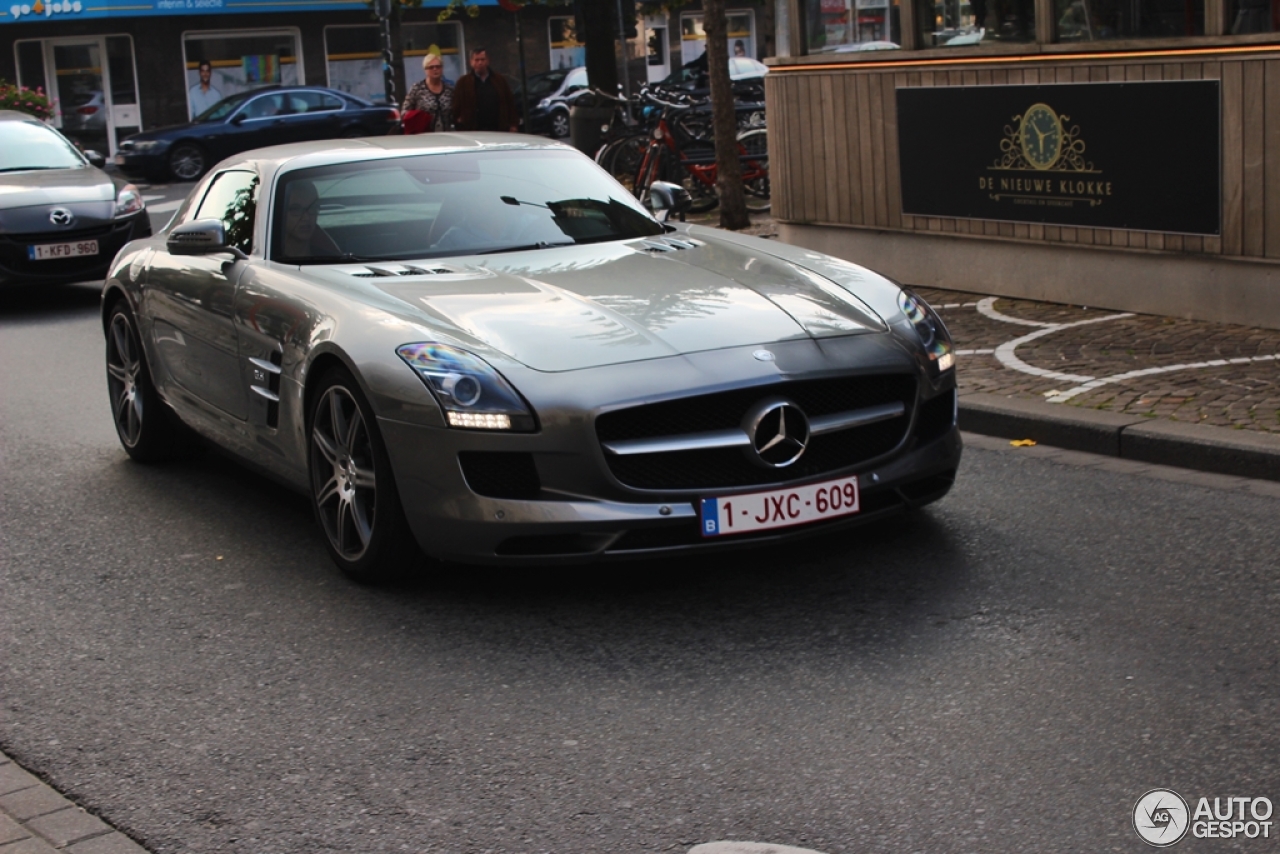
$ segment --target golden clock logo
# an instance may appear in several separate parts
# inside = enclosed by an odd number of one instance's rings
[[[988,191],[990,199],[1016,204],[1056,207],[1071,207],[1081,203],[1095,208],[1113,193],[1112,182],[1099,179],[1102,173],[1085,155],[1087,148],[1080,127],[1072,123],[1070,115],[1060,113],[1047,103],[1037,101],[1005,125],[1000,145],[1000,155],[988,168],[989,176],[979,177],[979,189]]]

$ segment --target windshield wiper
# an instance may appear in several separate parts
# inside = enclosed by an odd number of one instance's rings
[[[376,257],[366,257],[348,253],[340,255],[306,256],[296,257],[289,257],[277,260],[282,263],[293,264],[313,264],[360,263],[375,263],[388,262],[395,259]]]
[[[14,172],[19,171],[30,171],[51,170],[75,168],[72,164],[67,166],[23,166],[0,168],[0,173]]]
[[[566,241],[543,241],[535,243],[485,250],[472,253],[461,252],[455,254],[471,254],[484,255],[533,250],[577,245],[577,241],[571,240]]]

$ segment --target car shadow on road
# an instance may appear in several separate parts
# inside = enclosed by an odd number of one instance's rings
[[[96,312],[101,300],[102,282],[86,282],[71,284],[47,285],[23,285],[6,288],[0,299],[0,321],[9,319],[27,321],[45,318],[63,320],[80,315],[91,310]]]

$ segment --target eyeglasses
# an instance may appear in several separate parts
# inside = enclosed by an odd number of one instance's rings
[[[441,69],[443,68],[442,64],[429,64],[424,67],[428,70],[437,69]]]

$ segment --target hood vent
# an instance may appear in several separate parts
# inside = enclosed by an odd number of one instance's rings
[[[654,253],[663,253],[694,248],[704,245],[703,242],[689,238],[656,237],[643,240],[633,246],[639,250]]]
[[[404,264],[387,264],[378,266],[368,265],[356,268],[349,268],[345,271],[353,276],[367,278],[413,276],[450,275],[458,274],[463,271],[456,268],[440,265],[419,266]]]

